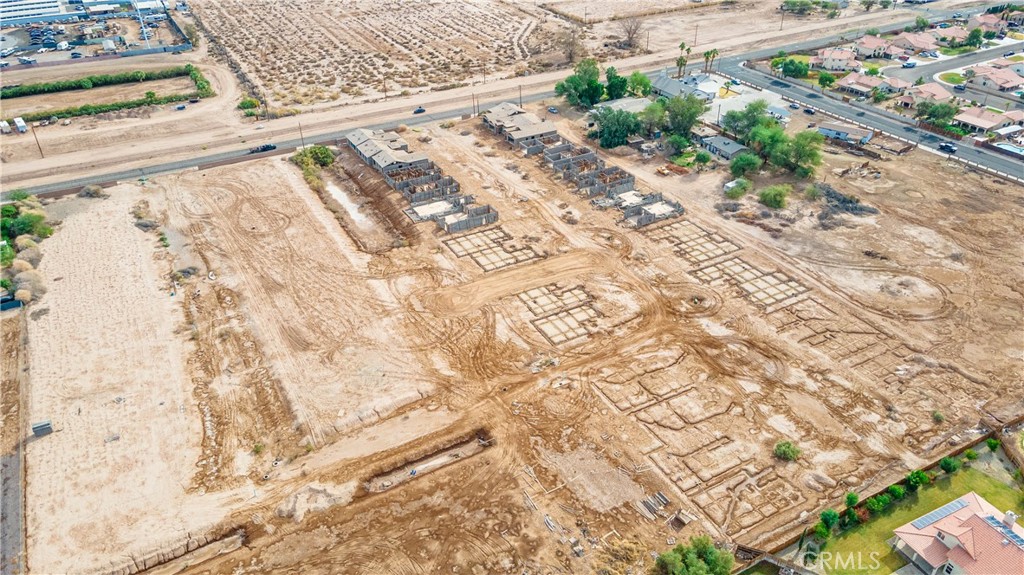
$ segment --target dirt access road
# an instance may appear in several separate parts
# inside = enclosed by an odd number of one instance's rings
[[[219,96],[177,113],[171,106],[145,112],[147,117],[110,120],[82,119],[67,127],[49,127],[37,133],[45,157],[41,159],[34,140],[12,135],[3,137],[4,170],[0,180],[6,188],[37,185],[110,172],[114,168],[131,169],[277,141],[298,139],[300,121],[304,135],[312,136],[373,123],[411,119],[411,109],[422,104],[432,113],[466,107],[474,94],[483,101],[507,97],[522,88],[524,95],[547,91],[566,74],[562,71],[534,74],[525,78],[511,78],[434,93],[327,108],[295,118],[284,118],[261,124],[246,122],[234,108],[241,96],[234,77],[223,63],[213,60],[204,49],[181,56],[151,56],[91,64],[99,69],[116,70],[161,58],[169,65],[190,61],[201,66]],[[725,56],[773,43],[781,44],[910,19],[921,12],[913,10],[858,12],[836,19],[795,20],[781,31],[767,23],[771,18],[753,18],[737,24],[736,11],[715,7],[706,10],[686,11],[686,19],[699,27],[695,52],[715,47]],[[680,31],[659,27],[665,16],[652,17],[652,32],[669,38],[654,43],[665,48],[649,54],[606,61],[623,72],[674,64]],[[929,5],[933,10],[950,9],[979,4],[957,0],[945,0]],[[764,4],[744,5],[744,9],[770,11]],[[613,31],[596,32],[597,39]]]

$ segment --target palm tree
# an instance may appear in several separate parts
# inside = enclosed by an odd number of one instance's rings
[[[718,49],[713,49],[711,50],[710,51],[710,55],[709,70],[713,67],[714,61],[719,55],[719,53]]]
[[[676,62],[678,70],[677,71],[677,76],[681,78],[688,61],[688,57],[691,52],[691,48],[687,46],[685,42],[681,42],[679,45],[680,51],[680,55],[677,59]]]
[[[703,52],[704,64],[703,72],[708,72],[710,64],[712,58],[710,50]]]

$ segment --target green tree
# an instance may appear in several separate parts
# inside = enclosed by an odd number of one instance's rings
[[[917,16],[915,19],[914,29],[918,31],[922,31],[928,29],[930,25],[929,21],[925,18],[921,16]]]
[[[865,31],[865,35],[874,36],[879,36],[880,32],[878,28],[870,28]]]
[[[880,71],[878,67],[872,66],[873,67],[868,67],[865,73],[868,76],[878,76],[880,75]]]
[[[877,0],[861,0],[860,4],[866,11],[870,11],[877,3]]]
[[[970,31],[968,37],[964,40],[964,45],[971,46],[976,48],[981,46],[983,42],[983,32],[980,27]]]
[[[712,49],[706,51],[702,54],[705,62],[704,69],[705,72],[710,71],[713,66],[713,63],[719,54],[719,51],[716,49]]]
[[[743,142],[747,141],[752,130],[768,118],[767,113],[768,103],[764,100],[756,100],[749,104],[742,110],[733,110],[728,112],[723,116],[722,127]]]
[[[814,169],[822,163],[821,149],[824,142],[824,136],[818,132],[810,130],[800,131],[792,140],[791,150],[791,166],[799,177],[806,178],[814,174]]]
[[[813,532],[816,539],[821,542],[827,541],[831,535],[831,531],[829,527],[822,522],[818,522],[815,526]]]
[[[610,148],[625,145],[628,137],[637,133],[641,130],[641,123],[635,114],[622,110],[617,110],[606,107],[601,107],[596,112],[591,114],[599,129],[601,147]]]
[[[818,83],[821,88],[823,92],[834,85],[836,81],[836,77],[830,73],[824,71],[819,74]]]
[[[997,34],[995,31],[994,31],[988,30],[990,31],[985,31],[983,34],[983,38],[987,40],[991,40],[996,38]]]
[[[786,11],[798,14],[807,14],[813,9],[814,3],[810,0],[784,0],[783,5],[783,10]]]
[[[590,108],[600,100],[604,93],[604,87],[599,81],[600,73],[596,59],[587,58],[578,62],[574,68],[574,73],[561,82],[557,83],[555,87],[556,94],[564,97],[569,104],[575,107]]]
[[[949,474],[953,473],[961,468],[961,463],[958,459],[946,456],[948,457],[943,457],[940,461],[939,466],[943,471]]]
[[[706,151],[702,150],[697,153],[694,159],[695,162],[702,165],[708,164],[712,159],[711,154]]]
[[[792,189],[789,185],[782,184],[767,187],[759,193],[759,202],[768,207],[774,209],[782,209],[786,207],[787,198]]]
[[[904,498],[906,494],[906,489],[899,485],[890,485],[887,489],[888,494],[889,494],[895,502]]]
[[[606,71],[606,84],[605,91],[609,100],[615,100],[624,97],[627,91],[628,81],[626,77],[619,75],[614,67],[609,67]]]
[[[688,545],[680,544],[671,550],[659,555],[655,562],[653,573],[657,575],[729,575],[733,567],[734,559],[729,551],[716,549],[708,536],[691,537]]]
[[[878,4],[879,4],[880,8],[884,9],[888,9],[892,6],[893,2],[892,0],[879,0]]]
[[[730,163],[730,171],[733,176],[738,178],[746,175],[759,169],[763,163],[759,157],[750,153],[741,153],[733,158]],[[778,456],[780,443],[775,449],[776,456]],[[792,443],[784,442],[785,443],[792,447]]]
[[[779,459],[786,461],[794,461],[800,457],[801,450],[795,446],[791,441],[784,441],[776,444],[773,451],[774,456]],[[734,161],[745,155],[744,153],[733,160]],[[760,161],[755,156],[754,159]]]
[[[627,84],[627,89],[630,94],[637,97],[646,97],[651,93],[652,85],[650,78],[640,71],[634,71],[629,77]]]
[[[845,503],[848,508],[852,508],[856,506],[859,501],[859,495],[854,492],[848,492],[845,497]]]
[[[925,485],[927,485],[931,482],[931,478],[922,470],[914,470],[907,476],[906,481],[907,489],[912,492]]]
[[[918,105],[916,116],[923,117],[929,122],[936,125],[943,125],[947,124],[956,116],[959,111],[957,107],[951,104],[945,103],[939,103],[935,104],[927,102],[923,102]]]
[[[998,450],[1001,444],[1001,441],[995,438],[990,438],[986,440],[986,444],[990,450],[990,451],[994,452]]]
[[[809,64],[790,58],[783,62],[782,69],[782,73],[784,77],[806,78],[809,73]]]
[[[973,449],[967,449],[964,453],[965,458],[970,461],[972,461],[978,459],[978,453]]]
[[[821,523],[823,524],[830,530],[835,527],[839,520],[840,516],[838,512],[832,509],[827,509],[820,514]]]
[[[79,81],[79,88],[84,89],[91,89],[94,85],[93,81],[89,78],[85,78]]]
[[[865,502],[865,506],[871,514],[876,515],[885,510],[891,503],[891,498],[886,494],[880,494],[870,498]]]
[[[676,96],[666,101],[665,106],[667,121],[667,128],[671,133],[687,136],[700,117],[708,108],[707,103],[702,99],[688,93],[685,97]]]
[[[246,97],[237,105],[238,109],[245,110],[253,109],[258,108],[260,104],[258,100],[250,97]]]
[[[666,142],[672,155],[677,155],[682,153],[683,151],[691,146],[691,142],[684,136],[677,134],[673,134],[666,139]]]
[[[639,118],[642,125],[645,130],[649,134],[662,130],[665,126],[667,117],[665,107],[663,103],[659,101],[649,105],[640,113]]]
[[[789,146],[790,140],[782,126],[766,118],[752,129],[746,143],[754,149],[763,159],[767,160],[780,167],[785,167],[788,162],[788,150],[782,150]],[[780,160],[781,164],[775,161]]]

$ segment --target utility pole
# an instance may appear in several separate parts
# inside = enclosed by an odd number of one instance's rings
[[[298,127],[300,134],[300,139],[301,145],[303,150],[305,150],[304,138],[301,126],[301,122],[298,122]]]
[[[696,46],[697,44],[697,39],[699,27],[699,23],[695,23],[695,28],[693,45]]]
[[[519,90],[519,106],[521,109],[523,104],[522,99],[522,86],[520,83]]]
[[[650,51],[649,47],[650,41],[650,29],[649,31],[648,29],[647,34],[646,51],[648,52]]]
[[[33,135],[39,151],[40,155],[41,158],[45,158],[37,135],[34,127],[33,126],[31,131]]]
[[[779,30],[781,31],[783,28],[783,26],[785,18],[786,11],[784,10],[782,10],[782,17]]]

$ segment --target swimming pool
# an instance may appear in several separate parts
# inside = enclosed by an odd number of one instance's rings
[[[1010,151],[1020,156],[1024,156],[1024,147],[1018,146],[1004,142],[993,144],[999,148]]]

